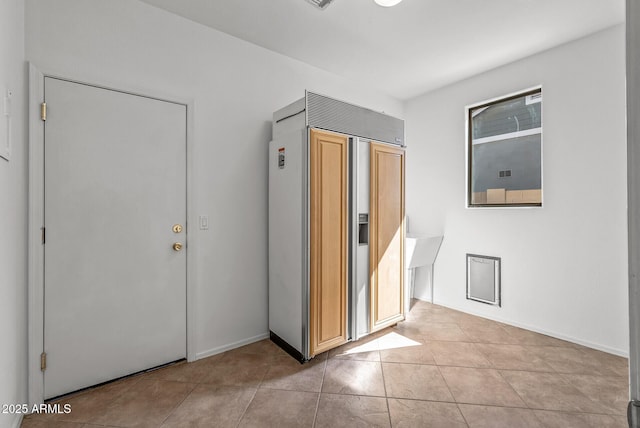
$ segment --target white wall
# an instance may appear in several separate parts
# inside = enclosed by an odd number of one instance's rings
[[[627,110],[628,154],[627,160],[629,195],[628,199],[629,211],[629,297],[630,355],[629,359],[630,371],[630,400],[637,401],[640,397],[640,249],[640,82],[640,3],[633,0],[626,0],[626,43]],[[640,409],[632,405],[632,421],[640,421]]]
[[[199,357],[217,352],[231,345],[267,334],[267,159],[272,112],[302,97],[304,88],[402,117],[403,105],[399,101],[328,73],[139,2],[86,0],[28,0],[27,5],[26,58],[38,67],[72,77],[77,76],[97,82],[112,82],[148,92],[189,98],[195,101],[194,131],[195,183],[192,193],[197,208],[190,218],[194,225],[198,215],[209,215],[211,229],[202,232],[191,227],[190,233],[197,234],[197,247],[190,247],[190,254],[197,256],[196,289],[196,346]]]
[[[13,130],[12,155],[9,163],[0,157],[0,359],[0,404],[9,403],[24,403],[26,399],[26,348],[27,324],[26,301],[27,279],[26,254],[27,180],[25,126],[26,70],[24,60],[24,5],[22,0],[1,0],[0,5],[0,102],[5,94],[5,88],[12,90],[12,126]],[[9,427],[19,423],[18,415],[0,414],[0,427]],[[0,120],[5,120],[3,111],[0,111]],[[4,139],[0,135],[0,144],[4,144]]]
[[[408,144],[407,167],[407,209],[412,233],[444,234],[444,239],[435,267],[435,302],[620,354],[628,354],[625,90],[624,29],[621,25],[410,100],[405,105]],[[465,106],[538,85],[543,87],[543,209],[465,209]],[[465,253],[483,254],[502,257],[502,308],[465,300]],[[416,278],[419,284],[427,279],[424,271]]]

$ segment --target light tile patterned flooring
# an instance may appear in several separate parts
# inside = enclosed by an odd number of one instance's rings
[[[520,428],[533,427],[584,428],[627,427],[625,413],[628,396],[628,360],[549,337],[416,300],[406,321],[360,341],[343,346],[301,365],[268,340],[262,341],[192,363],[183,363],[126,379],[67,397],[59,402],[72,404],[72,413],[65,415],[33,415],[25,417],[22,426],[27,428],[134,427],[433,427],[451,428],[460,427]]]

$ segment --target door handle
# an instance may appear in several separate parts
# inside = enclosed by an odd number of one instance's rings
[[[177,242],[172,245],[174,251],[181,251],[183,247],[183,244],[178,242]]]

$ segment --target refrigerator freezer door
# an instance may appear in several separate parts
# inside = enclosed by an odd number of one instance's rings
[[[348,228],[348,137],[342,135],[311,129],[310,136],[310,258],[309,316],[310,324],[309,357],[344,344],[348,339],[348,308],[348,253],[349,249]]]
[[[269,327],[270,331],[296,350],[302,359],[307,357],[305,330],[307,325],[306,298],[307,277],[306,272],[306,203],[307,186],[306,175],[306,130],[298,130],[280,136],[269,144]]]

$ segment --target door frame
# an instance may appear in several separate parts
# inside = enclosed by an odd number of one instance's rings
[[[117,82],[107,82],[90,77],[78,76],[74,73],[60,72],[40,68],[29,62],[28,137],[28,163],[29,167],[28,208],[28,360],[28,399],[30,406],[44,402],[44,374],[40,369],[40,356],[43,351],[44,341],[44,249],[41,229],[44,223],[44,127],[40,115],[40,106],[44,99],[44,77],[55,78],[108,90],[112,90],[138,96],[184,105],[186,109],[186,198],[187,245],[186,288],[186,353],[188,362],[196,359],[195,327],[196,311],[195,291],[197,235],[197,220],[193,198],[195,194],[195,178],[193,149],[194,123],[194,100],[169,94],[152,88],[126,86]]]

